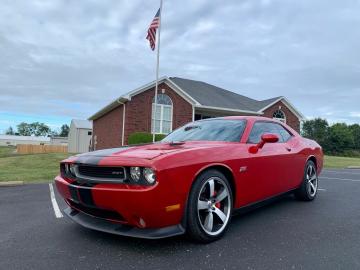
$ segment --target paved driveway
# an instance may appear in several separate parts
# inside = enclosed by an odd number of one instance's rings
[[[166,269],[360,269],[360,170],[325,170],[320,179],[320,190],[317,199],[313,202],[307,203],[295,201],[291,196],[265,207],[244,215],[233,218],[230,228],[224,238],[214,243],[203,245],[193,243],[183,236],[161,240],[146,240],[121,237],[88,230],[73,223],[66,218],[56,218],[50,198],[49,184],[38,184],[7,188],[0,188],[0,269]],[[55,190],[55,196],[61,210],[66,207]]]

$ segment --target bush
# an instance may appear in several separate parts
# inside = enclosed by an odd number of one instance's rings
[[[131,133],[128,139],[128,143],[129,145],[147,143],[151,143],[153,140],[153,134],[144,132]],[[166,135],[160,134],[156,134],[155,137],[155,141],[159,141],[163,139]]]

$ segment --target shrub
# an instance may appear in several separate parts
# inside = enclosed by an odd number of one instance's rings
[[[147,143],[151,143],[153,140],[153,134],[144,132],[136,132],[129,135],[128,142],[129,145]],[[163,139],[166,135],[162,134],[156,134],[155,137],[155,141],[159,141]]]

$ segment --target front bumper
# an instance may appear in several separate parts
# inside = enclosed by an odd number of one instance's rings
[[[123,224],[119,224],[102,219],[94,217],[68,207],[63,211],[67,216],[75,222],[87,228],[95,230],[109,233],[118,235],[134,237],[150,239],[156,239],[174,236],[184,234],[185,232],[184,228],[180,224],[156,229],[152,228],[146,229],[139,229],[139,228]]]
[[[186,197],[175,191],[170,181],[164,181],[161,185],[158,181],[154,186],[136,186],[132,185],[103,183],[94,185],[86,185],[78,184],[68,179],[57,176],[55,182],[57,189],[66,202],[70,206],[64,211],[70,218],[81,225],[93,229],[123,235],[148,238],[160,238],[184,233],[184,229],[181,225],[184,212],[184,208]]]

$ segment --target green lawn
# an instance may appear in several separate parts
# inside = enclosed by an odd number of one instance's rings
[[[16,154],[15,151],[16,151],[16,147],[10,146],[8,147],[0,146],[0,158],[5,157],[12,156]]]
[[[59,168],[59,162],[64,159],[71,155],[70,154],[58,153],[40,154],[36,154],[18,155],[14,152],[16,148],[8,147],[0,147],[0,182],[5,181],[14,181],[35,182],[48,182],[54,179],[54,177],[58,174]]]
[[[341,157],[335,156],[325,156],[324,165],[325,168],[345,168],[349,166],[359,166],[360,168],[360,158]]]

